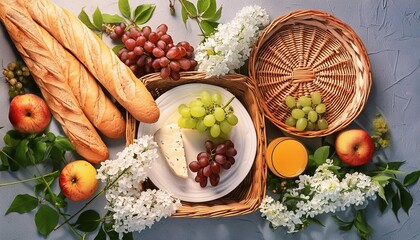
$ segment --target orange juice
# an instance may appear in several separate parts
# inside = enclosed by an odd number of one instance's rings
[[[280,137],[270,142],[267,149],[266,160],[268,168],[277,176],[284,178],[290,178],[295,177],[301,174],[305,169],[307,164],[308,158],[308,154],[306,149],[304,145],[298,141],[292,138],[288,137]]]

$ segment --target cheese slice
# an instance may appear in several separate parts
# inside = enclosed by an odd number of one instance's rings
[[[188,178],[187,164],[181,130],[177,124],[170,124],[162,127],[155,132],[154,138],[158,145],[161,151],[164,156],[167,163],[175,175],[184,178]]]

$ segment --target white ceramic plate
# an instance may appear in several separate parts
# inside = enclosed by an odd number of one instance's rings
[[[214,187],[208,183],[207,187],[203,188],[193,179],[197,175],[189,170],[189,174],[188,179],[183,179],[173,174],[159,150],[159,160],[153,162],[149,177],[158,188],[166,190],[170,192],[176,197],[182,200],[192,202],[199,202],[210,201],[224,196],[236,188],[246,176],[252,167],[255,157],[257,145],[256,133],[251,119],[247,111],[236,97],[231,104],[239,120],[238,123],[232,130],[230,138],[234,143],[238,153],[235,157],[236,161],[229,170],[223,170],[220,174],[220,181],[218,185]],[[161,111],[160,119],[155,124],[148,124],[140,123],[138,132],[138,136],[148,135],[152,135],[161,127],[173,123],[177,123],[179,116],[177,109],[180,104],[189,102],[197,97],[201,91],[206,90],[211,94],[218,91],[222,96],[223,102],[227,102],[233,95],[223,88],[208,84],[192,83],[176,87],[168,91],[155,100]],[[187,164],[195,160],[198,153],[205,150],[204,143],[208,138],[206,133],[199,133],[198,131],[189,129],[182,129],[185,150],[186,154]]]

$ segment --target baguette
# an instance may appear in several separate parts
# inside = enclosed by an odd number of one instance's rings
[[[81,22],[80,20],[67,10],[60,7],[48,0],[18,0],[21,4],[25,6],[33,19],[54,37],[79,60],[108,91],[133,117],[139,121],[147,123],[152,123],[158,120],[160,113],[158,108],[153,98],[150,93],[144,85],[134,74],[101,39]]]
[[[50,49],[57,54],[55,56],[57,62],[62,68],[64,75],[67,80],[70,87],[78,102],[86,116],[95,127],[108,138],[121,138],[125,136],[125,121],[123,116],[119,110],[104,93],[94,77],[92,76],[80,62],[59,43],[54,39],[52,38]]]
[[[56,62],[54,57],[55,53],[51,51],[48,47],[53,39],[46,31],[38,26],[30,17],[26,9],[14,0],[2,0],[0,3],[0,19],[8,32],[17,49],[30,70],[35,81],[39,87],[54,117],[61,125],[70,142],[78,153],[87,160],[95,164],[107,159],[110,156],[107,148],[93,126],[84,114],[70,88],[61,69]]]

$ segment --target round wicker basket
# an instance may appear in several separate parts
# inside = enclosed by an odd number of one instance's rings
[[[254,46],[249,61],[249,73],[256,86],[258,95],[266,117],[275,125],[285,132],[293,135],[308,138],[325,136],[344,128],[354,120],[362,110],[368,98],[372,82],[370,68],[370,63],[364,46],[354,31],[347,25],[328,13],[312,10],[302,10],[288,13],[276,19],[264,30]],[[285,97],[289,95],[296,97],[304,95],[308,96],[315,91],[319,91],[327,107],[325,117],[329,124],[327,129],[315,131],[299,131],[293,127],[287,126],[284,122],[291,112],[285,103]]]
[[[149,74],[140,78],[155,99],[170,89],[183,84],[194,83],[205,83],[219,86],[228,90],[242,103],[247,110],[252,120],[256,131],[257,139],[257,149],[254,162],[250,171],[240,185],[231,192],[225,196],[215,200],[204,202],[190,202],[182,201],[182,205],[171,217],[189,217],[193,218],[216,217],[223,217],[247,214],[255,211],[259,206],[266,191],[266,179],[267,169],[263,155],[265,151],[266,141],[264,115],[259,104],[255,91],[255,87],[252,82],[248,77],[238,74],[230,74],[220,77],[208,77],[202,72],[193,71],[189,72],[181,72],[181,78],[176,81],[168,78],[162,79],[158,73]],[[137,127],[138,123],[131,115],[127,113],[127,118],[126,137],[127,145],[131,144],[137,136]],[[146,186],[151,183],[145,182],[144,187],[154,187],[153,185]]]

